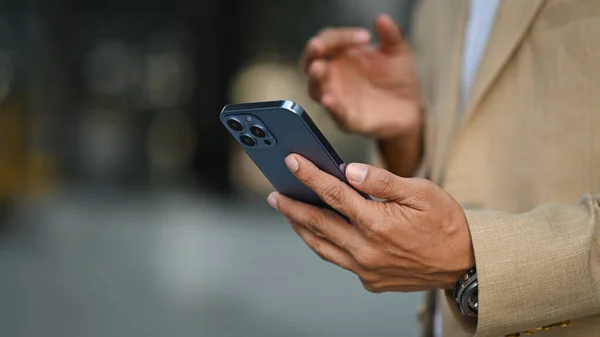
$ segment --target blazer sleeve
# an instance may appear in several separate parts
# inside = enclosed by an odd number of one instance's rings
[[[496,336],[531,330],[569,320],[600,314],[600,195],[586,196],[575,206],[543,205],[523,214],[513,214],[485,211],[465,211],[473,242],[478,274],[479,302],[479,313],[477,322],[456,317],[467,331],[477,330],[476,336]],[[450,308],[456,308],[456,303],[451,303]],[[456,309],[454,315],[460,315]],[[448,296],[448,301],[454,301]]]

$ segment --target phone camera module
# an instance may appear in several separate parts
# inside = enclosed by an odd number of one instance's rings
[[[255,125],[250,127],[250,130],[253,135],[259,138],[265,138],[267,134],[266,134],[265,130],[258,126]]]
[[[256,141],[250,136],[246,135],[241,135],[239,139],[244,145],[249,147],[253,147],[256,145]]]
[[[235,131],[242,131],[243,129],[243,125],[238,121],[234,119],[228,119],[227,122],[228,127]]]

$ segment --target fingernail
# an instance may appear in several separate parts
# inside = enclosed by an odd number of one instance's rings
[[[352,163],[347,166],[346,171],[346,175],[347,179],[355,183],[359,184],[363,183],[366,177],[368,170],[368,166],[363,164]]]
[[[278,210],[277,200],[276,198],[277,192],[273,192],[268,196],[267,201],[268,202],[270,206],[277,210]]]
[[[291,172],[295,172],[297,171],[299,167],[299,163],[298,162],[294,157],[295,156],[289,155],[285,160],[286,165]]]
[[[369,32],[365,30],[362,30],[354,34],[354,41],[357,43],[362,43],[366,42],[370,40],[370,34]]]

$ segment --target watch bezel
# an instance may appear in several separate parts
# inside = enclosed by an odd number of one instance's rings
[[[471,317],[477,317],[478,313],[478,285],[476,268],[473,268],[466,273],[457,281],[453,292],[453,296],[461,313],[466,316]]]

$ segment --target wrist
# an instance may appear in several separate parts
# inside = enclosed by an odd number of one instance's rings
[[[476,264],[473,244],[467,222],[462,208],[458,208],[455,214],[453,223],[456,223],[456,235],[454,239],[453,246],[456,247],[452,253],[450,253],[454,258],[449,270],[448,277],[449,282],[444,289],[449,290],[453,289],[457,281],[470,271],[474,269]]]
[[[397,121],[391,121],[386,128],[381,129],[379,133],[374,135],[376,139],[381,142],[404,142],[421,138],[424,132],[425,109],[423,104],[420,104],[416,101],[412,103],[404,103],[397,116]]]
[[[458,281],[459,281],[470,271],[475,269],[476,267],[474,263],[470,266],[471,267],[458,269],[447,274],[447,278],[448,282],[442,285],[441,289],[446,290],[454,290],[455,287]]]
[[[397,134],[387,137],[381,137],[377,139],[377,145],[380,153],[388,169],[398,176],[409,177],[414,175],[421,163],[424,151],[423,150],[424,136],[423,127],[421,122],[419,121],[418,125],[409,129],[404,129],[403,133]]]

